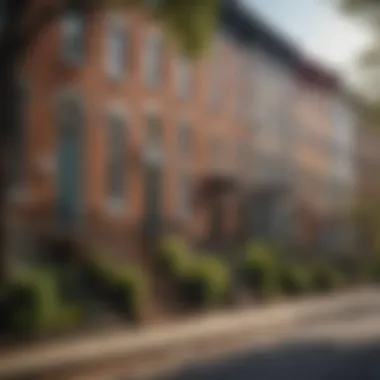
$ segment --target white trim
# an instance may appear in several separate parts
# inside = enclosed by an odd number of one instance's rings
[[[144,148],[143,154],[144,162],[150,165],[155,166],[162,166],[164,161],[164,156],[163,149],[153,145],[146,145],[145,150]]]
[[[127,122],[128,121],[129,113],[129,108],[126,106],[120,101],[116,100],[111,100],[113,101],[109,101],[106,107],[106,110],[107,116],[111,116],[118,117],[126,121]]]
[[[109,196],[107,196],[106,200],[106,204],[105,206],[107,213],[113,216],[123,216],[125,213],[125,208],[127,204],[127,203],[124,198],[120,198]]]
[[[125,14],[121,14],[116,11],[110,11],[105,18],[105,23],[104,27],[105,31],[104,36],[104,42],[105,52],[104,56],[105,70],[107,77],[109,80],[118,82],[123,80],[128,77],[128,68],[129,48],[130,50],[129,42],[130,22],[125,19]],[[112,66],[115,66],[109,61],[115,58],[110,57],[110,51],[109,47],[110,41],[114,36],[110,34],[112,33],[115,27],[121,30],[123,34],[123,42],[124,44],[123,48],[124,52],[123,62],[124,64],[122,68],[119,66],[120,70],[116,73]]]

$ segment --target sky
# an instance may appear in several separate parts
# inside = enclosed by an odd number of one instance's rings
[[[313,58],[324,63],[328,66],[339,70],[346,78],[351,79],[355,72],[355,58],[363,48],[368,40],[368,36],[362,28],[352,20],[347,19],[329,4],[329,0],[242,0],[248,7],[256,11],[265,20],[271,25],[288,34],[291,39],[293,40]]]

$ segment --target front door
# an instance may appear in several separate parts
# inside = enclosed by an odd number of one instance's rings
[[[79,220],[81,186],[80,185],[82,155],[81,157],[82,149],[81,116],[78,104],[70,104],[64,112],[69,112],[62,116],[59,127],[58,136],[57,190],[58,198],[57,210],[59,225],[66,229],[71,229],[77,227]]]

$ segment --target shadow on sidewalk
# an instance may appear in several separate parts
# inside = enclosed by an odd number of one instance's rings
[[[340,345],[315,341],[303,342],[290,341],[279,346],[269,349],[254,349],[229,356],[214,362],[201,365],[188,366],[170,377],[166,376],[161,379],[170,380],[267,380],[380,380],[380,342],[360,346]]]

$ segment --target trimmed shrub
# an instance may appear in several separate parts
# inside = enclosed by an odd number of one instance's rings
[[[86,265],[84,272],[90,286],[115,310],[119,313],[123,314],[127,319],[135,321],[140,317],[142,303],[146,295],[146,283],[144,277],[137,268],[122,267],[115,263],[98,256]]]
[[[111,281],[111,297],[116,309],[128,319],[134,321],[140,320],[141,314],[141,308],[146,295],[146,284],[141,273],[139,273],[137,269],[126,268],[121,270],[119,273],[115,273],[115,277]]]
[[[230,276],[227,268],[219,259],[208,257],[200,257],[193,262],[188,269],[187,272],[182,275],[179,281],[180,294],[184,303],[193,308],[210,307],[217,305],[224,301],[228,291]]]
[[[156,266],[158,270],[168,276],[173,277],[180,277],[186,270],[190,264],[191,258],[190,253],[186,244],[179,239],[172,237],[167,237],[160,240],[158,244],[157,251],[155,259]]]
[[[20,336],[31,336],[60,331],[72,327],[78,323],[81,317],[81,310],[78,308],[68,308],[62,301],[58,287],[58,282],[51,270],[26,270],[21,272],[8,283],[3,298],[3,306],[5,314],[4,322],[9,334]]]
[[[259,244],[251,244],[248,248],[244,260],[242,270],[242,275],[244,283],[252,290],[255,295],[262,297],[267,297],[273,294],[278,290],[279,280],[279,274],[276,262],[271,253],[266,246]]]
[[[309,272],[304,266],[294,264],[284,265],[281,271],[281,289],[285,294],[292,295],[298,295],[303,294],[307,292],[311,289],[311,277]]]

